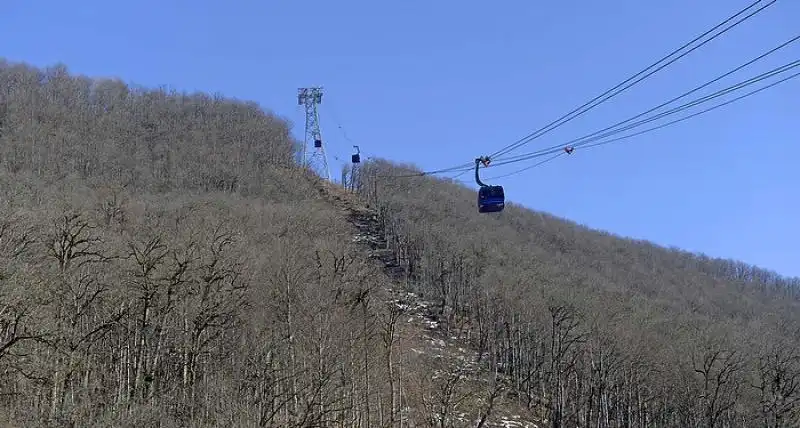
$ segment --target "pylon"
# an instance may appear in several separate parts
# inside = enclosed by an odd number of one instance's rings
[[[303,150],[303,164],[325,179],[330,181],[330,173],[326,154],[319,126],[319,117],[317,109],[317,105],[321,103],[322,97],[322,87],[311,87],[309,88],[299,88],[298,93],[298,105],[304,105],[306,115],[305,126],[305,134]]]

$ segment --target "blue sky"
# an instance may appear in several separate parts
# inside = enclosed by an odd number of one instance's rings
[[[748,4],[750,0],[594,1],[565,0],[560,2],[447,0],[368,1],[142,0],[137,2],[25,0],[5,0],[0,17],[0,56],[41,66],[61,61],[73,72],[99,77],[114,76],[149,86],[165,84],[179,89],[209,91],[254,100],[297,124],[296,134],[302,137],[302,112],[296,104],[296,88],[323,84],[326,94],[319,114],[329,154],[346,160],[353,144],[344,138],[338,124],[365,153],[432,169],[452,166],[495,151],[577,107]],[[800,275],[799,142],[800,78],[743,101],[686,122],[618,144],[586,150],[502,180],[509,200],[597,228],[716,256],[736,258],[790,275]],[[619,96],[511,154],[523,153],[581,136],[631,116],[714,77],[797,35],[800,18],[800,1],[781,0],[762,13]],[[798,58],[800,42],[728,79],[730,83]],[[526,165],[497,168],[486,176],[504,174]],[[339,165],[331,158],[334,175]]]

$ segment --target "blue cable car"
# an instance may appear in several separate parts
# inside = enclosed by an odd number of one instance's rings
[[[479,189],[478,196],[478,209],[479,213],[487,213],[503,211],[505,203],[504,190],[502,186],[483,186]]]
[[[488,166],[490,160],[485,156],[476,159],[475,174],[475,178],[476,182],[480,187],[478,194],[478,213],[490,213],[503,211],[505,206],[505,198],[503,186],[496,185],[494,186],[485,184],[480,180],[479,173],[479,169],[481,162],[484,166]]]

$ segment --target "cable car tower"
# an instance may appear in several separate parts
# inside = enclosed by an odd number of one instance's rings
[[[317,105],[321,103],[322,97],[322,87],[298,88],[298,105],[305,106],[305,134],[303,150],[303,165],[308,167],[320,176],[329,181],[330,181],[330,173],[326,153],[324,148],[319,125],[319,118],[317,109]],[[313,148],[309,149],[309,145],[313,140]]]

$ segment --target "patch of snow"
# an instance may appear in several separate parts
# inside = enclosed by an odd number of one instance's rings
[[[432,329],[436,329],[439,325],[440,324],[436,321],[429,320],[425,319],[427,320],[423,320],[428,328]]]
[[[444,348],[446,345],[445,341],[441,339],[437,339],[431,338],[430,341],[434,346],[440,348]]]

